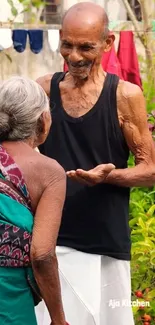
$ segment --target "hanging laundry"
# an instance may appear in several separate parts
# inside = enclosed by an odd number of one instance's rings
[[[12,47],[13,43],[12,38],[12,33],[11,29],[7,28],[8,29],[2,28],[0,30],[0,50],[7,49],[11,47]]]
[[[104,53],[101,60],[101,64],[105,72],[109,72],[109,73],[118,75],[118,76],[122,79],[121,67],[118,59],[116,53],[114,45],[109,52],[104,52]],[[68,71],[68,67],[66,63],[64,63],[64,72]]]
[[[132,83],[137,84],[141,89],[142,87],[142,83],[140,75],[138,60],[138,59],[134,42],[134,36],[132,31],[121,31],[120,34],[120,38],[117,56],[121,65],[121,68],[123,79]]]
[[[43,48],[43,30],[37,29],[39,30],[35,29],[37,30],[33,29],[35,30],[28,30],[29,39],[30,43],[30,48],[33,53],[38,54]]]
[[[113,46],[110,51],[104,53],[102,57],[101,63],[104,71],[108,72],[109,73],[114,74],[118,76],[122,79],[122,76],[120,63],[117,56],[114,45]]]
[[[67,72],[68,71],[68,67],[66,62],[64,60],[64,64],[63,68],[64,72]]]
[[[49,31],[48,29],[48,39],[49,45],[51,49],[53,52],[57,51],[57,50],[59,46],[59,30],[54,30],[50,29]]]
[[[17,29],[13,30],[12,38],[14,47],[14,48],[17,52],[21,53],[25,50],[26,46],[27,38],[27,31],[23,29]]]

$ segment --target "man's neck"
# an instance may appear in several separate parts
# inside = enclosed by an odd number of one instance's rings
[[[99,80],[104,80],[102,79],[106,76],[106,72],[104,71],[103,70],[102,66],[99,66],[99,68],[95,70],[92,70],[90,74],[87,78],[83,79],[78,78],[76,77],[72,77],[72,78],[75,88],[82,88],[89,85],[89,84],[93,84],[93,83],[95,84],[99,82]]]

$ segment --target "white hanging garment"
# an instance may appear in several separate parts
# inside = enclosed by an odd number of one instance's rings
[[[49,31],[48,29],[48,40],[51,50],[54,52],[58,49],[60,37],[59,39],[59,30],[55,29],[55,30],[50,29]]]
[[[7,28],[0,28],[0,48],[3,49],[7,49],[11,47],[12,47],[13,43],[12,38],[12,33],[11,29]]]

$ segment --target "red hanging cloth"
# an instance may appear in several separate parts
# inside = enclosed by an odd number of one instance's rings
[[[120,34],[120,39],[119,43],[117,56],[121,66],[122,76],[125,81],[128,81],[137,85],[141,88],[142,88],[142,83],[140,75],[138,60],[138,59],[134,42],[134,36],[132,31],[121,31]]]
[[[110,51],[106,52],[104,52],[101,61],[101,63],[104,71],[109,73],[117,75],[122,79],[122,76],[120,63],[117,56],[114,45],[113,45]]]

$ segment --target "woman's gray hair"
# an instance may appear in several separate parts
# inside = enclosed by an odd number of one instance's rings
[[[39,119],[44,111],[49,111],[49,101],[47,96],[41,86],[34,81],[28,78],[16,76],[0,83],[0,141],[5,141],[10,140],[14,141],[23,140],[37,135],[38,123]]]

